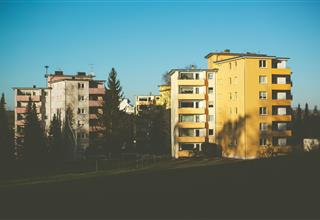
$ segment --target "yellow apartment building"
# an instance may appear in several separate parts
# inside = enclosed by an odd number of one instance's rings
[[[290,151],[289,142],[291,134],[290,125],[291,119],[291,106],[292,100],[291,89],[292,85],[291,80],[291,69],[287,67],[287,62],[289,58],[250,53],[231,53],[228,49],[223,52],[210,53],[204,57],[208,60],[208,69],[218,69],[216,77],[216,141],[222,148],[223,156],[232,158],[251,159],[260,157],[263,148],[267,146],[273,146],[279,151],[286,152]]]

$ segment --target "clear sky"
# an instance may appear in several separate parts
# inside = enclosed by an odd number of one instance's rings
[[[202,68],[208,67],[204,57],[208,52],[220,51],[228,48],[233,52],[258,52],[273,55],[290,57],[289,64],[293,72],[293,91],[294,105],[307,102],[312,105],[320,105],[320,63],[319,59],[320,43],[320,1],[314,1],[212,1],[176,1],[160,0],[152,1],[7,1],[0,0],[0,92],[5,92],[9,107],[13,107],[13,97],[12,86],[45,86],[44,65],[50,65],[49,72],[60,69],[67,73],[90,70],[89,64],[93,64],[93,68],[98,79],[106,79],[111,68],[115,66],[126,96],[133,100],[134,95],[153,93],[158,93],[158,86],[161,82],[161,75],[166,71],[173,68],[181,68],[193,63]]]

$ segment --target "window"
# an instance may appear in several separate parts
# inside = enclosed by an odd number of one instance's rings
[[[239,77],[235,76],[233,81],[235,85],[236,84],[238,83],[238,78]]]
[[[84,96],[79,96],[79,101],[84,101]]]
[[[84,88],[84,83],[78,83],[78,88],[80,89]]]
[[[260,123],[260,127],[259,125],[260,129],[260,131],[267,131],[268,127],[267,123]]]
[[[84,114],[85,113],[85,109],[83,108],[78,108],[78,114]]]
[[[259,67],[262,68],[266,68],[266,60],[259,60]]]
[[[84,124],[84,122],[79,120],[78,121],[78,126],[83,126]]]
[[[208,87],[208,93],[211,94],[213,93],[213,87]]]
[[[209,123],[210,122],[214,121],[214,115],[209,115],[208,118]]]
[[[277,84],[286,84],[286,77],[277,77]]]
[[[259,140],[260,144],[260,146],[266,146],[267,144],[267,139],[265,138],[260,138],[260,142]]]
[[[279,107],[277,110],[277,114],[280,115],[286,115],[286,108],[284,107]]]
[[[180,94],[193,94],[193,87],[191,86],[180,86]]]
[[[213,129],[209,129],[209,135],[214,135]]]
[[[287,139],[285,138],[278,138],[278,146],[286,146],[287,144]]]
[[[195,136],[198,137],[200,136],[200,130],[199,129],[195,129]]]
[[[194,120],[194,116],[192,115],[180,115],[180,122],[193,122]]]
[[[180,108],[193,108],[194,107],[194,103],[191,101],[181,101],[180,104]]]
[[[267,108],[265,107],[260,107],[259,110],[260,115],[266,115],[267,113]]]
[[[235,107],[235,114],[238,114],[238,109],[239,108]]]
[[[208,73],[208,77],[209,81],[211,79],[213,79],[213,73]]]
[[[195,93],[198,94],[199,94],[200,90],[197,86],[195,89]]]
[[[195,115],[195,122],[200,122],[200,115]]]
[[[278,92],[277,95],[277,99],[280,100],[285,100],[286,98],[286,92]]]
[[[287,130],[287,123],[285,123],[281,122],[282,123],[278,122],[280,123],[277,123],[277,128],[280,132],[281,131]]]
[[[230,91],[229,95],[229,99],[232,100],[232,93]]]
[[[267,76],[259,76],[259,83],[262,84],[266,84],[267,82]]]
[[[179,79],[194,79],[193,74],[194,73],[180,73]]]
[[[235,92],[234,95],[234,100],[237,100],[237,92]]]
[[[266,100],[267,98],[267,92],[265,91],[260,91],[259,94],[259,99],[262,100]]]
[[[213,101],[209,101],[208,103],[208,107],[211,108],[215,107],[214,106]]]
[[[229,82],[230,86],[232,83],[232,79],[233,78],[229,77]]]

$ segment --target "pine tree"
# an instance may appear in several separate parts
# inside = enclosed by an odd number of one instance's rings
[[[105,95],[104,114],[103,120],[106,131],[105,135],[106,141],[105,145],[106,151],[111,152],[119,152],[120,148],[122,144],[120,127],[121,123],[125,123],[121,120],[123,113],[119,109],[119,104],[123,97],[122,88],[120,82],[117,78],[117,73],[113,67],[110,73],[109,72],[107,87]]]
[[[35,104],[31,100],[31,96],[28,101],[26,116],[24,133],[23,156],[24,160],[30,163],[36,164],[37,163],[45,160],[47,155],[46,141],[45,138],[43,129],[41,126],[37,113],[37,108]]]
[[[310,127],[311,125],[309,108],[308,107],[308,103],[306,103],[305,106],[303,121],[303,133],[304,133],[303,137],[306,138],[310,138],[311,134],[309,133],[311,133],[311,129]]]
[[[7,162],[13,159],[14,157],[14,151],[13,136],[13,132],[11,128],[9,126],[8,120],[6,112],[6,105],[4,93],[3,92],[1,97],[0,104],[0,162]]]
[[[302,146],[302,140],[303,134],[302,125],[303,127],[302,118],[302,112],[300,104],[298,104],[298,107],[294,116],[293,125],[293,132],[294,144],[299,145],[297,146]]]
[[[61,126],[61,121],[60,114],[56,115],[55,113],[51,122],[50,127],[49,136],[50,134],[50,157],[53,162],[58,162],[64,160],[66,156],[65,151],[65,146],[63,146],[63,140]]]

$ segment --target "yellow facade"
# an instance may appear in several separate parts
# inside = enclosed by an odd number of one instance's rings
[[[168,109],[172,108],[171,107],[171,86],[169,85],[161,85],[159,86],[160,98],[158,102],[159,105],[165,105],[167,110]]]
[[[276,146],[279,142],[284,148],[288,146],[288,139],[285,141],[284,139],[291,136],[291,130],[279,131],[273,127],[285,124],[291,121],[290,108],[291,110],[291,82],[290,80],[291,70],[284,65],[276,67],[273,62],[286,62],[287,58],[280,58],[263,55],[220,53],[213,53],[207,55],[209,69],[217,68],[218,72],[216,76],[216,141],[222,147],[224,156],[228,157],[248,159],[259,157],[260,149],[264,146]],[[288,77],[286,82],[275,83],[276,80],[285,78],[287,75]],[[266,113],[262,116],[260,107],[266,108]],[[277,112],[284,111],[285,108],[286,115],[278,115]],[[259,81],[260,77],[265,80],[263,84]],[[265,63],[260,65],[260,61]],[[264,94],[262,99],[260,94]],[[260,127],[267,126],[263,129]],[[282,96],[285,96],[284,100]]]

